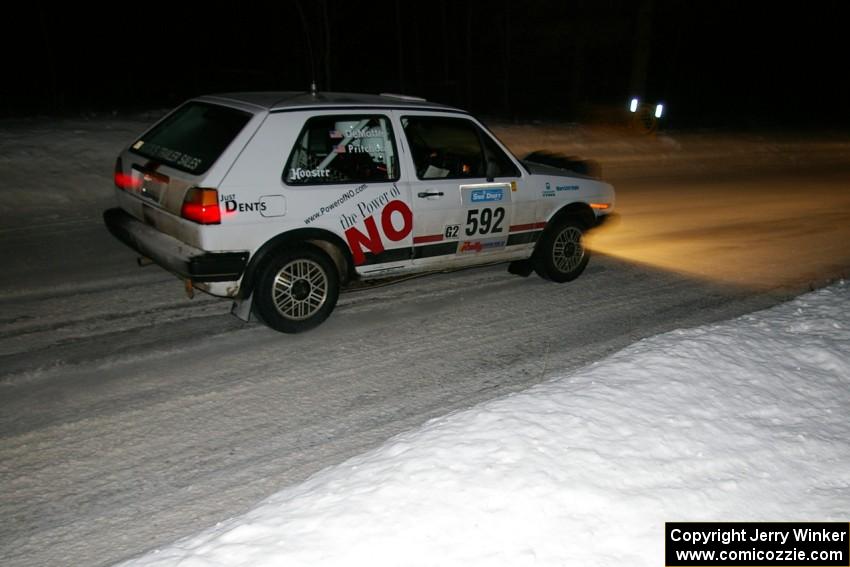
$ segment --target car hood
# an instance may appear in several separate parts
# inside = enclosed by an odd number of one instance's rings
[[[523,160],[522,163],[530,173],[537,175],[564,176],[586,179],[593,179],[593,177],[575,172],[571,170]]]

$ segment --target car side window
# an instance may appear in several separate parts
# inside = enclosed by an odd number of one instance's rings
[[[381,115],[328,115],[312,117],[305,124],[296,141],[283,173],[283,181],[289,185],[312,185],[357,182],[381,182],[399,180],[397,153],[390,119]]]
[[[414,161],[417,177],[421,179],[435,179],[440,178],[457,179],[470,178],[519,176],[517,169],[499,146],[473,122],[460,118],[412,116],[404,116],[401,121]]]
[[[505,153],[487,133],[482,131],[480,134],[487,162],[486,176],[489,178],[508,177],[519,177],[520,173],[515,165]]]
[[[409,116],[402,118],[402,124],[412,155],[416,169],[417,177],[421,179],[450,178],[472,178],[485,176],[485,161],[478,135],[472,122],[462,119],[438,117]]]

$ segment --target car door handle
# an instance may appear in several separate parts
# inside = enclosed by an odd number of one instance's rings
[[[419,192],[417,196],[420,198],[439,197],[441,197],[445,194],[441,191],[437,192]]]

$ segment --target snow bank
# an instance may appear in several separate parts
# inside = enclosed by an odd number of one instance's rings
[[[845,520],[850,501],[850,286],[842,282],[778,307],[726,323],[669,333],[645,340],[580,371],[520,393],[429,422],[419,430],[396,437],[378,449],[321,472],[302,484],[278,493],[247,514],[131,562],[133,566],[408,565],[660,565],[663,561],[663,522],[691,520]]]

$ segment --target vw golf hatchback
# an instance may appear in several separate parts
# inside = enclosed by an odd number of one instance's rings
[[[199,97],[178,107],[125,148],[115,162],[116,207],[103,213],[108,230],[138,253],[185,280],[187,287],[234,300],[234,313],[247,320],[252,313],[276,330],[290,333],[311,329],[326,319],[334,308],[341,287],[355,281],[499,262],[512,262],[512,271],[526,275],[532,271],[556,283],[576,279],[589,260],[581,237],[614,210],[614,191],[610,185],[572,170],[514,157],[476,118],[461,110],[411,97],[333,93],[242,93]]]

